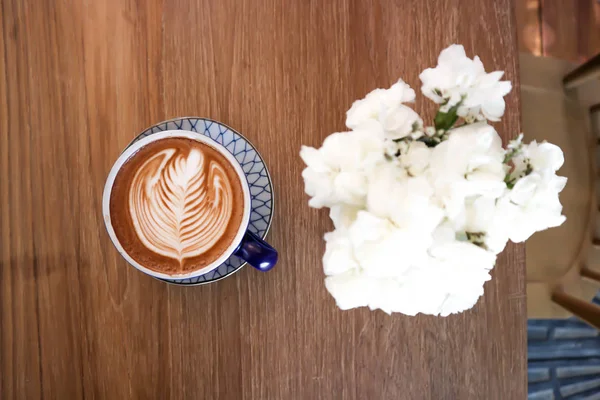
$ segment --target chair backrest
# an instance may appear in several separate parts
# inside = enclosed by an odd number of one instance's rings
[[[562,226],[536,234],[527,243],[527,278],[528,318],[565,318],[575,314],[584,314],[590,323],[587,312],[591,305],[588,300],[593,298],[599,287],[593,280],[595,270],[600,272],[600,247],[592,246],[592,239],[600,236],[600,217],[596,192],[600,196],[600,186],[596,182],[598,170],[596,160],[600,160],[600,148],[597,137],[592,134],[591,121],[596,126],[598,121],[590,119],[590,105],[593,101],[600,102],[600,81],[585,81],[582,76],[590,76],[589,69],[584,69],[585,74],[569,74],[577,67],[565,61],[522,54],[520,60],[523,131],[528,139],[547,140],[560,146],[565,153],[565,163],[558,174],[569,177],[568,183],[561,195],[561,200],[567,220]],[[562,81],[564,76],[572,76],[567,82],[577,89],[565,89]],[[588,258],[597,259],[598,263],[588,262]],[[580,308],[581,304],[586,304],[585,310]]]
[[[579,318],[600,330],[600,306],[568,294],[562,286],[557,286],[552,293],[552,301],[571,312]],[[588,255],[580,270],[580,277],[600,284],[600,209],[596,208],[595,228],[593,232],[592,245],[589,250]],[[595,140],[596,148],[596,154],[600,156],[600,103],[589,107],[590,117],[590,121]],[[595,161],[595,181],[598,180],[600,168],[600,157],[597,156]],[[584,81],[580,79],[575,82],[584,83]],[[600,186],[596,181],[596,187]],[[600,64],[597,69],[600,71]]]

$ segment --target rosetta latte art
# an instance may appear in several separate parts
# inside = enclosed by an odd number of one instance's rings
[[[233,198],[232,187],[223,168],[213,160],[208,162],[200,150],[193,149],[187,154],[175,149],[166,149],[157,153],[145,161],[136,172],[129,192],[129,208],[135,230],[140,240],[149,250],[166,257],[177,260],[182,264],[184,259],[201,255],[212,247],[221,237],[225,231],[231,216]]]

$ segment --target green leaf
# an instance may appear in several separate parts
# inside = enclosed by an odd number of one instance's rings
[[[504,180],[505,184],[507,185],[508,189],[513,189],[513,188],[516,183],[517,178],[511,177],[511,175],[509,174],[507,174]]]
[[[439,110],[434,119],[434,123],[436,130],[449,130],[454,124],[458,119],[457,111],[459,107],[460,103],[449,109],[446,113],[440,111]]]

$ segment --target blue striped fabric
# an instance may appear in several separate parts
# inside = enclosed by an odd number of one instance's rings
[[[600,400],[600,332],[575,318],[555,320],[541,320],[529,319],[528,324],[528,360],[529,400],[551,400],[570,399]],[[593,301],[600,306],[600,291]]]

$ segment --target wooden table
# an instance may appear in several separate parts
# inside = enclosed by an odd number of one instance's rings
[[[199,0],[161,1],[107,0],[0,0],[0,399],[127,399],[520,399],[526,396],[526,327],[523,247],[509,246],[500,258],[484,296],[473,310],[449,318],[392,316],[363,309],[341,312],[324,288],[321,261],[324,245],[321,235],[331,228],[325,212],[308,209],[300,175],[303,165],[298,155],[301,144],[319,145],[327,134],[344,129],[345,112],[353,101],[376,87],[388,87],[400,76],[417,89],[419,70],[434,65],[439,50],[454,42],[463,43],[470,55],[479,54],[489,70],[502,69],[516,87],[507,99],[506,118],[497,126],[505,140],[519,132],[519,107],[515,33],[511,0],[463,3],[459,0],[368,1]],[[265,275],[247,267],[233,277],[208,286],[188,288],[170,287],[131,268],[117,255],[105,231],[101,215],[101,197],[105,178],[118,153],[142,128],[164,119],[189,115],[210,116],[240,130],[262,151],[274,180],[277,208],[269,240],[281,251],[280,265]],[[434,107],[420,95],[416,110],[430,119]]]

